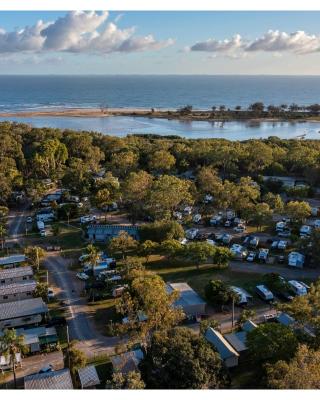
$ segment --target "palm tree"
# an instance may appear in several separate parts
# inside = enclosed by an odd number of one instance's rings
[[[91,244],[89,244],[86,248],[87,255],[86,260],[92,265],[93,273],[96,266],[97,265],[100,258],[98,248]]]
[[[0,226],[0,232],[1,246],[2,250],[3,250],[5,242],[5,238],[7,233],[6,227],[2,224]]]
[[[14,385],[17,389],[16,376],[16,367],[17,359],[16,361],[17,354],[22,353],[26,348],[23,341],[23,336],[17,336],[15,329],[9,330],[8,329],[4,331],[4,335],[0,337],[0,350],[3,355],[9,358],[14,378]]]

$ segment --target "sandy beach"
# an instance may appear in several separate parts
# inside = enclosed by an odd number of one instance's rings
[[[110,108],[106,109],[98,108],[59,108],[53,109],[47,109],[31,110],[11,112],[0,112],[0,118],[21,117],[25,117],[29,118],[36,117],[73,117],[96,118],[113,117],[118,116],[137,117],[160,118],[190,121],[215,121],[219,122],[236,121],[244,121],[249,120],[253,122],[277,122],[281,121],[286,122],[292,121],[299,122],[320,122],[315,116],[305,117],[301,119],[297,118],[257,117],[246,117],[235,114],[221,117],[221,116],[212,117],[211,110],[193,110],[191,114],[183,115],[174,109],[136,108]]]

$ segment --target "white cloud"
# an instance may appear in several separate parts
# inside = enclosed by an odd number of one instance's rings
[[[272,52],[278,56],[286,52],[296,54],[307,54],[320,51],[320,36],[310,35],[303,31],[298,31],[291,33],[269,30],[267,33],[251,42],[249,41],[243,40],[239,34],[235,35],[232,39],[219,40],[213,39],[209,39],[205,41],[196,43],[188,49],[194,51],[203,51],[232,57],[247,54],[251,52]]]
[[[233,54],[242,49],[244,46],[243,40],[239,34],[237,34],[230,39],[220,40],[213,39],[209,39],[203,42],[199,42],[190,47],[190,51],[203,51],[207,52],[218,53]]]
[[[320,37],[315,35],[310,35],[303,31],[297,31],[289,34],[285,32],[275,31],[270,30],[263,36],[255,40],[247,47],[246,51],[260,51],[283,52],[290,52],[298,54],[302,54],[311,53],[319,51],[320,47]]]
[[[143,37],[135,36],[135,27],[120,29],[115,22],[107,22],[108,16],[108,12],[94,12],[72,11],[52,22],[44,23],[40,20],[33,27],[26,27],[20,31],[6,32],[0,29],[0,53],[35,52],[47,52],[51,51],[77,53],[86,53],[105,54],[115,52],[128,52],[154,50],[158,50],[172,44],[174,40],[157,41],[151,34]]]

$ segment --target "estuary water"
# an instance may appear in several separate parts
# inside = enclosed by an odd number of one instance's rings
[[[276,105],[296,103],[302,105],[320,103],[320,76],[314,76],[149,76],[135,76],[0,76],[0,112],[34,111],[44,109],[109,107],[114,108],[145,108],[174,109],[189,104],[196,109],[209,109],[213,106],[225,105],[232,108],[238,105],[245,108],[255,101],[262,101],[266,105],[272,104]],[[28,123],[40,128],[44,126],[101,132],[107,134],[123,136],[134,133],[151,133],[163,135],[176,135],[192,138],[222,137],[227,139],[236,140],[274,136],[285,138],[293,138],[303,135],[307,138],[320,138],[320,123],[275,123],[267,122],[259,123],[228,122],[223,124],[200,121],[187,122],[172,120],[120,116],[116,117],[90,118],[56,117],[1,118],[0,120],[11,120]]]

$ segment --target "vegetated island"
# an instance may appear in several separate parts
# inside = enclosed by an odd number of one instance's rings
[[[211,109],[205,110],[194,109],[192,105],[187,105],[183,107],[176,109],[138,108],[110,108],[107,106],[102,106],[98,108],[64,108],[33,110],[0,113],[0,117],[62,117],[97,117],[122,116],[138,117],[161,118],[170,119],[206,121],[262,120],[269,121],[286,121],[290,120],[305,121],[320,121],[320,104],[314,104],[306,106],[302,106],[295,104],[288,105],[284,104],[278,106],[270,105],[266,106],[261,102],[256,102],[245,108],[238,106],[231,109],[223,105],[217,106],[213,106]]]

